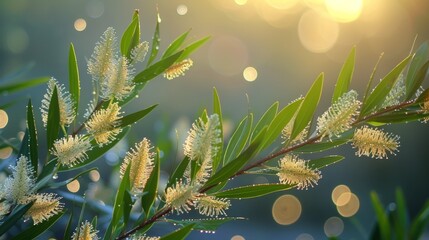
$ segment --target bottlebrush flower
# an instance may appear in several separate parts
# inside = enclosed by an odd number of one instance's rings
[[[87,64],[88,72],[92,77],[93,81],[98,82],[103,81],[108,76],[109,72],[113,65],[113,62],[115,58],[115,54],[117,46],[117,41],[115,31],[113,28],[109,27],[103,34],[100,41],[96,45],[90,59],[89,59]]]
[[[216,198],[213,196],[206,196],[208,195],[197,198],[195,209],[196,208],[199,212],[200,214],[205,215],[211,217],[216,217],[220,215],[227,215],[225,211],[229,209],[230,205],[231,205],[229,200],[225,199]]]
[[[98,240],[99,238],[97,235],[98,231],[95,229],[94,228],[90,222],[86,221],[85,222],[80,224],[80,228],[79,225],[75,230],[71,238],[73,240]]]
[[[6,201],[2,201],[4,202],[0,202],[0,220],[6,215],[10,212],[11,205]]]
[[[406,92],[406,88],[404,82],[404,78],[403,74],[400,74],[400,75],[384,101],[382,105],[382,109],[383,108],[390,106],[393,106],[399,104],[404,96],[405,96]]]
[[[164,77],[168,79],[169,80],[171,80],[178,77],[182,75],[184,75],[185,71],[189,69],[193,64],[193,61],[190,59],[185,59],[185,60],[175,63],[165,70],[164,75]]]
[[[162,238],[158,237],[150,237],[145,235],[141,236],[133,235],[130,240],[159,240]]]
[[[146,41],[139,43],[137,46],[132,49],[131,54],[131,59],[136,62],[143,62],[148,51],[149,47],[149,43]]]
[[[97,143],[101,146],[110,142],[115,139],[115,136],[121,132],[121,129],[117,127],[119,118],[120,120],[120,114],[121,114],[119,105],[116,103],[112,103],[105,109],[101,109],[95,112],[87,122],[85,126],[89,134],[93,135]]]
[[[312,169],[308,166],[308,162],[304,160],[300,159],[294,155],[287,155],[281,159],[280,158],[279,165],[279,170],[277,174],[279,178],[280,183],[285,184],[292,184],[290,185],[296,184],[298,189],[308,189],[309,186],[313,187],[313,183],[317,185],[318,180],[322,178],[320,171],[316,169]]]
[[[51,102],[52,94],[56,86],[57,90],[58,100],[60,116],[60,125],[64,126],[72,123],[76,115],[73,106],[70,94],[67,90],[66,92],[64,85],[57,82],[55,78],[51,78],[48,83],[48,87],[47,92],[42,100],[41,110],[42,116],[42,120],[45,127],[47,126],[48,118],[49,107]]]
[[[323,113],[317,120],[317,130],[323,137],[327,135],[330,137],[337,136],[351,128],[351,124],[355,121],[355,117],[359,114],[359,109],[361,105],[361,102],[357,100],[357,91],[352,90],[342,95],[325,113]]]
[[[191,206],[194,206],[194,202],[196,199],[195,191],[194,193],[195,188],[194,186],[189,184],[185,184],[181,181],[178,181],[175,185],[170,187],[166,189],[165,195],[166,199],[166,204],[172,208],[172,210],[177,212],[177,214],[181,214],[185,212],[189,212],[191,210]]]
[[[364,125],[362,128],[356,130],[352,139],[352,144],[357,150],[356,155],[361,156],[362,155],[378,159],[387,158],[387,153],[395,154],[395,151],[398,151],[399,143],[399,136],[387,133],[380,130],[370,128]]]
[[[154,155],[151,151],[153,148],[149,140],[144,138],[141,142],[135,145],[135,149],[130,149],[130,151],[126,153],[126,156],[121,166],[120,170],[121,178],[123,177],[126,171],[128,166],[130,165],[130,169],[129,173],[130,181],[132,188],[132,192],[135,194],[142,193],[147,181],[149,178],[154,167]]]
[[[62,211],[64,205],[59,201],[62,198],[56,196],[58,195],[50,193],[51,194],[42,193],[44,194],[35,194],[29,197],[24,203],[28,203],[35,200],[35,201],[28,211],[25,213],[24,218],[32,218],[35,225],[40,223],[48,219]]]
[[[101,97],[106,100],[113,98],[120,100],[127,97],[131,92],[134,88],[133,78],[134,70],[130,65],[126,57],[122,56],[118,60],[114,61],[112,65],[109,69],[108,73],[105,79],[101,84]]]
[[[81,136],[77,135],[75,136],[67,136],[55,141],[53,147],[51,151],[53,155],[57,156],[58,162],[64,166],[66,165],[70,167],[82,162],[88,158],[86,152],[91,149],[91,145],[89,139],[86,139]]]
[[[35,186],[35,181],[33,177],[35,173],[34,170],[30,164],[27,157],[21,156],[17,161],[17,165],[12,168],[12,175],[7,178],[4,183],[4,189],[5,193],[4,198],[11,203],[21,203],[27,199],[33,192],[34,184]]]
[[[191,128],[185,141],[184,148],[184,154],[192,160],[199,160],[201,161],[205,159],[205,155],[208,153],[212,155],[212,157],[216,156],[218,149],[215,145],[221,143],[220,134],[220,129],[219,116],[216,114],[212,114],[214,115],[209,116],[206,123],[200,118],[193,123]]]

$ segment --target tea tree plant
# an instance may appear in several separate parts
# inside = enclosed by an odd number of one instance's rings
[[[385,158],[397,152],[399,147],[399,137],[381,130],[384,124],[418,121],[426,121],[429,114],[429,91],[421,88],[428,68],[428,46],[425,42],[415,53],[408,55],[376,84],[374,80],[376,67],[371,76],[366,90],[362,95],[350,88],[355,62],[355,48],[352,49],[341,70],[335,87],[330,107],[320,116],[315,115],[322,93],[324,78],[323,73],[318,76],[306,94],[279,110],[279,102],[273,103],[259,119],[254,119],[253,113],[244,116],[228,141],[224,142],[221,102],[217,90],[213,90],[213,107],[202,112],[192,125],[183,147],[184,158],[171,174],[165,186],[160,186],[160,152],[155,143],[144,136],[128,151],[120,167],[120,183],[110,212],[101,212],[91,220],[75,216],[65,208],[74,200],[61,195],[56,190],[94,169],[83,168],[98,159],[125,137],[135,123],[151,112],[157,105],[132,113],[124,113],[121,108],[136,96],[149,81],[162,74],[168,79],[179,77],[194,64],[188,56],[205,43],[208,38],[198,40],[184,47],[188,32],[181,35],[160,55],[159,20],[151,44],[141,41],[139,16],[137,11],[119,41],[114,28],[108,28],[101,37],[87,63],[88,71],[93,83],[93,98],[89,104],[80,103],[80,79],[82,75],[78,70],[74,46],[70,45],[69,60],[69,81],[68,88],[53,78],[49,80],[46,93],[41,104],[41,119],[46,131],[47,156],[39,159],[40,146],[35,122],[41,121],[30,99],[27,106],[27,130],[20,146],[14,146],[17,160],[11,168],[9,177],[1,183],[0,206],[1,223],[0,234],[8,234],[9,228],[20,224],[23,219],[31,219],[33,225],[20,231],[15,239],[33,238],[51,228],[54,223],[69,214],[69,220],[64,232],[64,239],[133,239],[184,239],[193,230],[213,232],[222,224],[240,218],[227,216],[228,209],[232,207],[231,200],[253,198],[280,191],[314,188],[322,177],[321,169],[345,159],[339,155],[328,155],[322,158],[312,159],[309,153],[322,152],[344,144],[351,144],[358,156]],[[227,188],[227,183],[245,174],[278,176],[278,181],[270,183]],[[168,222],[177,226],[177,230],[161,237],[146,235],[149,229],[160,222]],[[75,177],[59,182],[57,176],[67,171],[75,171]],[[109,225],[97,224],[97,218],[104,214],[110,214]],[[196,211],[203,216],[199,219],[188,219],[181,217],[191,211]],[[87,104],[83,121],[78,121],[76,115]],[[146,67],[141,71],[137,72],[138,62],[146,62]],[[261,155],[268,149],[272,150],[269,155]],[[280,146],[276,142],[280,137],[283,141]],[[74,226],[74,218],[78,219],[78,224]]]

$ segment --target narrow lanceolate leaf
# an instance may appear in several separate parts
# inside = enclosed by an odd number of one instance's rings
[[[417,50],[413,57],[409,66],[405,82],[406,90],[406,98],[407,100],[411,99],[413,95],[418,88],[421,84],[421,83],[422,82],[418,83],[419,79],[418,80],[417,75],[419,71],[423,66],[427,60],[429,52],[429,49],[428,42],[424,42]]]
[[[267,147],[273,143],[278,137],[281,133],[284,127],[289,123],[302,102],[302,99],[296,101],[291,103],[280,111],[275,117],[272,121],[268,128],[266,133],[265,138],[261,146],[261,150]]]
[[[48,77],[40,77],[38,78],[31,79],[23,82],[6,84],[0,85],[0,94],[6,94],[15,92],[21,90],[31,87],[46,83],[47,82],[48,82],[50,78]]]
[[[334,91],[332,99],[332,103],[335,103],[339,97],[340,97],[345,93],[349,91],[350,82],[351,82],[355,64],[355,57],[356,47],[353,47],[346,60],[343,65],[337,80]]]
[[[242,121],[241,121],[233,134],[230,139],[225,151],[224,161],[224,165],[231,161],[233,159],[234,159],[241,153],[245,146],[249,138],[252,127],[253,119],[253,114],[250,113],[248,116],[244,117]]]
[[[189,34],[190,30],[187,31],[175,39],[168,47],[163,54],[161,58],[162,59],[163,59],[171,55],[178,50],[186,39],[187,35]]]
[[[27,106],[27,124],[29,136],[30,159],[32,166],[34,170],[34,173],[37,173],[38,169],[38,147],[37,134],[36,125],[34,117],[33,107],[30,99]],[[32,177],[36,178],[36,175]]]
[[[146,116],[149,113],[159,104],[156,104],[152,106],[134,113],[125,116],[118,120],[120,122],[119,127],[122,128],[135,123]]]
[[[397,80],[399,76],[406,66],[410,60],[411,56],[408,56],[387,74],[381,81],[374,89],[370,95],[366,98],[363,104],[361,112],[361,116],[364,116],[370,112],[378,110],[384,101],[384,100]]]
[[[299,112],[297,113],[290,138],[291,139],[295,139],[308,124],[313,117],[315,111],[320,100],[321,95],[322,91],[324,78],[324,74],[322,72],[315,81],[308,92],[301,104]]]
[[[343,156],[335,155],[330,155],[332,156],[322,157],[324,158],[314,159],[309,161],[309,167],[313,169],[320,169],[326,167],[330,165],[338,162],[344,159],[344,157]]]
[[[184,158],[176,168],[174,172],[171,175],[166,185],[165,189],[166,189],[176,184],[177,181],[183,176],[186,169],[190,161],[189,157],[185,156]]]
[[[342,137],[330,140],[328,140],[324,142],[318,142],[310,144],[307,144],[295,150],[294,151],[294,152],[301,153],[311,153],[320,152],[337,147],[346,143],[349,142],[353,135],[353,131],[349,131],[349,132],[343,135]]]
[[[410,122],[420,120],[425,118],[429,116],[429,113],[423,113],[420,111],[414,112],[416,111],[410,111],[404,110],[406,111],[402,111],[394,112],[384,115],[376,117],[370,119],[371,123],[371,124],[378,123],[384,124],[389,123],[399,123]]]
[[[18,156],[25,156],[29,158],[30,156],[29,139],[30,138],[29,134],[29,130],[27,128],[23,138],[19,151]]]
[[[251,160],[251,158],[257,154],[259,147],[263,140],[264,136],[266,132],[266,128],[264,128],[255,139],[247,148],[246,150],[242,152],[239,156],[231,161],[227,164],[223,166],[220,170],[211,177],[207,181],[203,188],[207,187],[221,183],[225,181],[231,177],[238,171],[247,163]]]
[[[121,39],[121,47],[120,45],[121,53],[122,55],[128,57],[126,58],[130,58],[131,52],[133,48],[139,44],[140,36],[140,28],[139,13],[137,9],[134,13],[131,23],[129,24],[127,28],[124,32]]]
[[[76,169],[81,168],[95,161],[96,160],[108,151],[127,135],[130,129],[130,127],[126,127],[122,129],[122,131],[114,138],[116,139],[107,144],[105,144],[101,147],[99,147],[94,141],[90,142],[93,147],[92,149],[86,152],[87,156],[88,156],[86,160],[84,162],[78,163],[77,164],[70,167],[66,166],[61,166],[59,170],[59,172],[63,172],[70,171]]]
[[[89,169],[88,169],[78,173],[77,175],[73,177],[63,181],[59,182],[49,182],[47,185],[48,188],[50,189],[54,189],[62,187],[72,182],[77,179],[81,176],[86,174],[93,170],[95,170],[98,168],[94,167]]]
[[[393,221],[395,231],[396,235],[396,239],[406,239],[406,236],[408,236],[407,230],[408,226],[408,216],[406,206],[405,198],[403,193],[401,189],[397,188],[395,193],[396,197],[396,208],[394,212]]]
[[[143,197],[142,195],[141,201],[142,207],[148,218],[149,216],[150,210],[155,200],[157,195],[157,191],[159,183],[160,171],[160,167],[159,150],[157,150],[157,154],[155,155],[154,162],[154,167],[148,180],[145,187]]]
[[[60,115],[59,102],[57,88],[55,87],[53,91],[50,103],[48,112],[47,129],[47,145],[48,149],[51,149],[55,140],[58,138],[58,134],[60,129]]]
[[[20,220],[26,212],[30,209],[34,202],[30,202],[29,204],[24,205],[20,205],[15,208],[10,215],[9,214],[6,218],[2,219],[2,223],[0,225],[0,236],[4,234],[5,233],[16,224],[16,222]]]
[[[18,240],[23,240],[34,239],[41,234],[46,231],[63,216],[64,212],[60,212],[47,220],[40,223],[36,225],[33,225],[29,228],[25,230],[18,235],[13,237],[13,239]]]
[[[211,37],[206,37],[192,43],[187,46],[182,50],[183,52],[179,58],[178,57],[177,62],[179,62],[189,57],[190,54],[195,51],[208,41],[210,38]]]
[[[66,230],[65,228],[63,239],[68,240],[70,240],[71,239],[73,227],[72,228],[73,220],[73,213],[74,211],[72,210],[68,212],[70,212],[70,214],[69,219],[66,226]]]
[[[186,219],[182,220],[166,219],[166,222],[172,223],[179,226],[186,226],[190,224],[195,224],[193,228],[193,230],[204,231],[215,231],[222,225],[230,221],[241,220],[245,220],[245,218],[239,217],[227,217],[223,218],[219,218],[199,219]]]
[[[158,12],[157,17],[157,22],[153,37],[152,41],[152,45],[149,59],[147,65],[148,66],[154,61],[157,55],[159,50],[160,40],[160,29],[159,31],[160,17]]]
[[[251,136],[250,141],[253,141],[254,139],[258,134],[264,127],[268,127],[271,123],[275,117],[277,113],[278,110],[279,102],[277,101],[273,103],[262,116],[257,123],[253,131]]]
[[[371,192],[371,200],[375,213],[377,219],[377,223],[379,227],[380,233],[379,239],[383,240],[387,240],[391,239],[390,234],[391,233],[389,220],[387,215],[382,204],[379,199],[377,194],[375,192]]]
[[[214,194],[215,196],[219,198],[240,199],[245,199],[258,197],[270,194],[276,192],[283,191],[291,189],[295,187],[295,185],[281,184],[258,184],[256,185],[252,185],[241,187],[231,189]]]
[[[415,218],[411,224],[411,229],[409,237],[409,239],[419,239],[422,235],[427,227],[429,223],[429,201],[426,201],[426,202],[423,207],[417,215],[417,217]]]
[[[132,205],[133,207],[133,201],[131,195],[131,193],[127,190],[126,190],[123,195],[123,200],[122,204],[123,210],[123,226],[127,226],[130,216]]]
[[[422,84],[426,77],[427,72],[429,67],[429,61],[426,61],[417,72],[415,75],[413,79],[413,84],[414,85],[410,86],[409,93],[407,93],[406,98],[406,100],[409,100],[413,98],[415,94]],[[407,91],[409,90],[407,89],[406,89]]]
[[[190,233],[195,225],[196,224],[191,224],[182,228],[167,235],[160,238],[162,239],[159,240],[184,240]]]
[[[74,46],[71,42],[70,46],[69,53],[68,65],[69,63],[69,91],[71,96],[74,112],[78,113],[78,109],[80,98],[80,81],[78,65],[74,47]]]
[[[219,128],[220,132],[219,136],[220,140],[215,146],[215,148],[217,148],[219,153],[223,153],[223,129],[222,110],[220,100],[220,99],[217,91],[215,87],[213,90],[213,113],[218,115],[219,121]],[[212,167],[213,171],[215,172],[220,164],[222,160],[222,154],[217,154],[213,160]]]
[[[162,73],[169,67],[174,63],[176,62],[183,52],[184,51],[180,51],[170,56],[155,63],[136,75],[133,81],[136,83],[143,83],[148,81],[154,78]]]

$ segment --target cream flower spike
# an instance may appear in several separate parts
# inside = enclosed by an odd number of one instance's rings
[[[317,120],[317,130],[323,137],[327,135],[330,138],[337,136],[351,128],[351,124],[355,121],[355,117],[359,115],[359,109],[361,105],[361,102],[357,100],[357,91],[352,90],[342,95],[326,112],[324,112]]]
[[[64,166],[66,165],[71,167],[86,160],[87,156],[86,152],[91,149],[91,145],[89,139],[86,139],[79,135],[73,136],[67,136],[55,141],[51,153],[57,157],[60,164]]]
[[[114,62],[109,70],[105,80],[101,84],[101,96],[104,100],[108,100],[112,98],[119,100],[126,98],[131,93],[134,88],[133,78],[134,74],[134,69],[130,65],[126,57],[122,56],[118,60]]]
[[[131,54],[131,59],[135,62],[143,62],[149,49],[149,43],[146,41],[139,43],[137,46],[132,49]]]
[[[101,109],[96,111],[87,122],[85,126],[89,134],[93,135],[97,143],[101,146],[110,142],[115,139],[116,135],[120,133],[121,129],[117,127],[121,112],[120,111],[120,107],[117,102],[109,105],[106,109]]]
[[[216,114],[212,114],[214,115],[209,116],[206,123],[200,118],[195,121],[192,125],[184,144],[184,154],[192,160],[197,160],[201,161],[205,160],[205,156],[208,152],[213,157],[217,155],[218,149],[215,145],[221,142],[220,135],[220,128],[219,116]]]
[[[199,212],[200,214],[205,215],[211,217],[219,217],[217,216],[222,215],[226,216],[227,215],[225,211],[228,210],[231,205],[229,200],[216,198],[212,196],[203,196],[198,198],[196,202],[196,207],[195,207]]]
[[[22,155],[17,161],[17,165],[12,168],[12,175],[7,178],[4,183],[4,188],[5,194],[4,198],[8,201],[12,203],[21,203],[25,201],[34,191],[35,180],[33,179],[34,174],[34,170],[30,164],[28,158]]]
[[[287,155],[280,160],[279,165],[279,170],[277,174],[279,178],[280,183],[285,184],[297,184],[297,189],[308,189],[309,186],[313,187],[313,183],[317,185],[318,180],[322,178],[320,171],[316,169],[311,169],[308,165],[307,161],[300,159],[294,155]]]
[[[144,235],[143,236],[139,235],[141,236],[137,236],[133,235],[130,239],[131,240],[159,240],[162,238],[160,237],[152,237]]]
[[[89,59],[87,64],[88,72],[92,77],[93,81],[101,83],[108,76],[109,72],[113,65],[113,62],[115,58],[115,54],[117,46],[117,40],[114,28],[109,27],[103,34],[100,41],[96,45],[90,59]]]
[[[52,193],[48,194],[45,193],[41,194],[36,194],[29,197],[25,203],[28,203],[34,200],[35,201],[28,211],[25,213],[24,218],[32,218],[35,225],[47,220],[53,216],[61,212],[64,206],[60,201],[61,197],[57,197],[57,195]]]
[[[377,129],[370,128],[364,125],[363,127],[356,130],[352,139],[352,145],[357,149],[356,156],[362,156],[362,155],[378,159],[387,158],[387,153],[395,154],[396,151],[398,151],[399,143],[399,136],[387,133]]]
[[[130,169],[129,174],[133,194],[138,194],[143,192],[145,185],[151,174],[153,170],[154,166],[154,153],[150,151],[153,149],[149,140],[144,138],[141,142],[135,145],[135,149],[130,149],[126,154],[124,161],[120,168],[121,179],[123,177],[126,171],[128,166],[130,165]]]
[[[95,229],[94,228],[90,222],[86,221],[82,223],[75,229],[75,230],[71,238],[73,240],[98,240],[99,238],[97,235],[98,231]]]
[[[48,87],[47,92],[42,100],[41,110],[42,116],[42,120],[45,127],[47,126],[49,108],[54,89],[56,86],[57,90],[58,100],[60,116],[60,125],[65,126],[71,124],[75,118],[76,114],[73,106],[70,94],[67,90],[66,92],[64,85],[57,82],[55,78],[51,78],[48,83]]]
[[[165,198],[166,204],[172,208],[172,210],[177,212],[177,214],[181,214],[185,212],[187,213],[191,210],[191,206],[194,206],[194,202],[196,199],[195,188],[193,185],[185,184],[181,181],[179,180],[175,185],[170,187],[166,189],[165,196]]]
[[[190,59],[186,59],[179,62],[175,63],[165,70],[164,75],[164,77],[168,79],[169,80],[171,80],[180,76],[183,76],[185,73],[185,71],[189,70],[192,65],[193,65],[193,61]]]

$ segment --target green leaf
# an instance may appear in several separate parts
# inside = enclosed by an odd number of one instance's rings
[[[72,235],[72,231],[73,227],[72,228],[73,220],[72,222],[73,218],[73,213],[74,211],[72,210],[70,211],[68,212],[70,212],[70,216],[68,222],[66,226],[66,230],[65,228],[63,239],[66,240],[70,240]]]
[[[21,67],[20,67],[16,70],[15,68],[13,71],[2,77],[0,77],[0,82],[14,81],[18,78],[27,73],[34,67],[35,63],[34,62],[30,62]]]
[[[302,102],[300,109],[297,114],[295,120],[290,138],[291,139],[295,139],[308,124],[313,117],[315,111],[320,100],[321,95],[322,91],[324,78],[324,74],[322,72],[317,78],[313,84]]]
[[[28,158],[30,157],[29,140],[29,131],[27,128],[26,131],[24,135],[23,140],[22,140],[18,155],[18,157],[22,156],[26,156]]]
[[[69,88],[73,106],[74,112],[77,113],[78,111],[79,104],[80,98],[80,81],[78,65],[75,51],[74,46],[71,42],[69,52],[68,67],[69,65]]]
[[[427,61],[418,71],[413,80],[414,80],[413,82],[414,84],[410,90],[410,94],[408,96],[407,94],[406,100],[411,100],[414,96],[414,95],[420,87],[426,77],[429,66],[429,61]]]
[[[29,150],[31,164],[34,170],[35,175],[36,174],[38,170],[38,146],[37,135],[36,124],[35,124],[33,108],[32,105],[31,100],[30,98],[27,107],[27,124],[29,136],[29,144],[30,152]],[[37,176],[33,176],[34,178]]]
[[[338,98],[340,98],[344,93],[348,92],[350,84],[354,70],[355,62],[355,57],[356,47],[354,46],[348,56],[347,59],[343,65],[337,80],[334,91],[332,99],[332,104],[336,102]]]
[[[422,78],[418,77],[419,73],[423,70],[421,69],[426,68],[427,71],[427,66],[425,68],[424,65],[427,65],[427,60],[428,56],[429,50],[428,42],[424,42],[417,50],[415,54],[413,55],[407,74],[405,81],[406,91],[406,100],[407,100],[411,99],[421,84]]]
[[[59,172],[64,172],[73,170],[81,168],[95,161],[114,146],[121,140],[126,136],[130,129],[130,127],[127,127],[123,128],[121,133],[119,133],[113,141],[100,147],[96,143],[94,140],[91,143],[93,147],[92,149],[86,152],[88,159],[81,163],[77,163],[77,164],[71,167],[65,166],[61,166],[59,170]]]
[[[190,31],[189,29],[188,31],[187,31],[175,39],[168,47],[165,51],[161,58],[162,59],[166,58],[166,57],[170,56],[181,47],[181,46],[185,40]]]
[[[47,130],[47,145],[48,149],[51,149],[55,140],[58,138],[58,134],[60,129],[60,116],[59,101],[57,92],[57,88],[55,85],[50,102],[48,113]]]
[[[219,192],[215,194],[214,195],[219,198],[240,199],[245,199],[258,197],[270,194],[276,192],[283,191],[291,189],[295,187],[295,185],[281,184],[274,184],[268,183],[270,184],[262,184],[252,185],[241,187],[226,190],[226,191]]]
[[[131,193],[127,190],[126,190],[123,195],[123,204],[122,202],[123,208],[123,225],[126,226],[127,226],[130,216],[131,210],[133,205],[133,201],[131,195]]]
[[[186,155],[184,158],[176,168],[172,175],[170,177],[166,185],[166,189],[169,187],[173,186],[177,181],[178,180],[182,178],[185,171],[190,161],[190,160]]]
[[[160,18],[159,13],[157,13],[157,22],[153,37],[152,42],[151,52],[150,55],[147,65],[148,66],[154,61],[157,55],[159,50],[160,38],[160,32],[159,28]]]
[[[86,174],[93,170],[95,170],[98,168],[94,167],[89,169],[88,169],[78,173],[77,175],[73,177],[63,181],[59,182],[54,182],[48,183],[47,187],[51,189],[54,189],[59,188],[66,185],[75,180],[81,176]],[[38,189],[40,189],[39,187]]]
[[[363,104],[361,112],[361,116],[365,116],[366,114],[379,109],[384,101],[384,100],[394,85],[398,78],[400,74],[406,66],[410,59],[410,55],[402,61],[382,79],[380,83],[376,86],[372,92],[365,100]]]
[[[159,149],[157,149],[157,154],[155,155],[154,162],[154,167],[150,176],[146,183],[144,191],[147,194],[144,194],[141,198],[141,202],[142,208],[148,217],[150,210],[154,203],[157,195],[158,185],[159,185],[160,171]]]
[[[264,128],[246,150],[240,154],[237,158],[231,161],[220,169],[220,170],[210,177],[206,183],[203,188],[211,187],[212,185],[216,185],[220,183],[225,181],[231,177],[238,171],[248,162],[250,161],[253,156],[257,154],[260,145],[263,139],[266,132],[266,128]]]
[[[7,232],[7,231],[15,225],[17,221],[21,219],[24,214],[30,209],[34,202],[31,202],[25,205],[18,205],[6,218],[2,219],[2,222],[0,226],[0,236]]]
[[[335,155],[330,155],[332,156],[322,157],[324,158],[314,159],[309,161],[309,167],[313,169],[320,169],[326,167],[330,165],[338,162],[344,159],[344,157],[343,156]]]
[[[184,240],[189,234],[192,231],[195,224],[190,224],[180,229],[162,237],[161,238],[160,240]]]
[[[120,45],[121,53],[122,55],[128,57],[126,58],[130,58],[132,49],[139,44],[140,38],[140,29],[139,12],[137,9],[134,13],[131,23],[129,24],[127,28],[124,32],[121,39],[121,47]]]
[[[36,225],[33,225],[29,228],[23,231],[18,235],[13,238],[13,239],[18,240],[23,240],[34,239],[41,234],[49,229],[56,222],[63,216],[64,212],[61,212],[51,217],[47,220],[40,223]]]
[[[429,223],[429,201],[426,201],[425,205],[424,206],[419,212],[411,224],[411,229],[409,239],[420,239],[420,238],[424,232]]]
[[[301,153],[311,153],[320,152],[337,147],[346,143],[353,137],[353,131],[350,131],[341,137],[323,142],[318,142],[310,144],[307,144],[295,150],[294,151],[294,152]]]
[[[236,158],[243,150],[250,136],[253,120],[253,113],[248,113],[250,114],[242,119],[242,120],[239,124],[231,137],[229,142],[226,148],[225,152],[223,165],[224,165],[230,162],[231,160]]]
[[[187,58],[191,53],[195,51],[208,41],[211,38],[209,37],[205,37],[190,44],[182,50],[182,54],[181,55],[177,60],[176,62],[179,62]]]
[[[230,221],[241,220],[245,220],[245,218],[239,217],[226,217],[224,218],[220,218],[198,219],[188,219],[178,220],[170,219],[166,219],[166,222],[172,223],[172,224],[183,227],[191,224],[195,224],[195,225],[192,230],[205,231],[209,231],[213,232],[217,230],[220,226]]]
[[[382,204],[379,199],[377,193],[373,192],[371,192],[371,201],[376,215],[377,221],[380,231],[380,239],[385,240],[389,240],[391,239],[390,234],[390,225],[388,217],[384,209]]]
[[[49,81],[50,78],[48,77],[38,77],[40,78],[36,78],[24,81],[25,82],[12,83],[8,84],[0,85],[0,94],[7,94],[19,91],[24,89],[42,84],[43,84]]]
[[[128,115],[123,117],[120,119],[119,120],[120,123],[118,127],[122,128],[135,123],[144,117],[154,109],[159,104],[156,104],[147,108],[134,113]]]
[[[216,88],[213,88],[213,113],[217,114],[219,118],[219,125],[220,137],[221,141],[215,146],[218,150],[218,154],[214,157],[212,165],[212,171],[215,172],[220,164],[221,164],[222,158],[224,140],[223,137],[223,125],[222,110],[219,96],[217,91]]]
[[[423,113],[420,111],[415,112],[406,110],[404,111],[392,112],[388,114],[376,117],[370,119],[371,123],[371,124],[376,123],[380,123],[384,124],[389,123],[401,123],[415,121],[420,120],[429,116],[429,113]]]
[[[394,229],[396,233],[396,239],[406,239],[407,233],[407,223],[408,217],[405,200],[404,194],[400,188],[396,188],[396,208],[394,214]]]
[[[272,122],[277,113],[279,104],[279,102],[277,101],[273,103],[262,116],[257,123],[253,131],[251,136],[250,141],[253,141],[254,139],[258,134],[264,127],[268,127]]]
[[[180,51],[170,56],[155,63],[136,75],[133,81],[136,83],[143,83],[148,81],[154,78],[162,73],[167,69],[173,64],[174,64],[184,51]]]
[[[268,146],[272,144],[278,137],[281,133],[284,128],[291,120],[300,106],[301,102],[302,104],[302,99],[296,101],[291,103],[280,111],[275,117],[274,119],[269,126],[263,142],[261,145],[261,149],[263,149]]]

